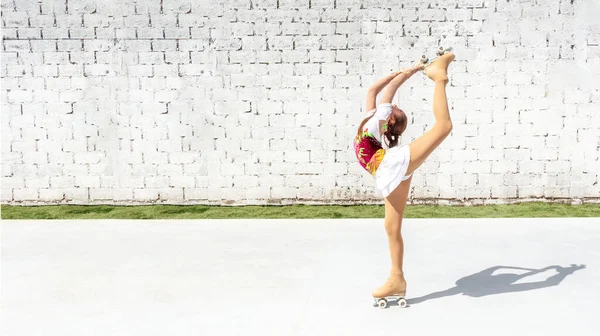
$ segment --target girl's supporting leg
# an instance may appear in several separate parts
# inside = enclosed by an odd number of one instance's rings
[[[412,177],[402,182],[385,200],[385,227],[390,246],[391,266],[391,274],[403,273],[403,260],[404,246],[401,234],[401,227],[404,213],[409,194]]]
[[[412,177],[402,182],[385,200],[385,218],[384,223],[388,238],[391,261],[391,268],[390,275],[386,283],[372,292],[374,297],[384,297],[392,294],[405,293],[406,289],[406,283],[403,272],[403,266],[404,246],[401,231],[402,221],[409,193]]]

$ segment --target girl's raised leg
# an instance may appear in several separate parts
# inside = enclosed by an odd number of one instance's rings
[[[454,58],[454,54],[450,52],[442,56],[435,61],[424,70],[427,75],[435,82],[433,102],[433,111],[435,120],[435,124],[431,129],[411,143],[409,144],[410,154],[410,161],[406,175],[413,173],[424,161],[441,143],[450,133],[452,129],[452,122],[449,113],[446,92],[446,86],[448,81],[447,72],[448,65]]]

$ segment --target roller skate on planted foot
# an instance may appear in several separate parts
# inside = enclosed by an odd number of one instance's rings
[[[438,81],[448,81],[447,72],[449,64],[455,59],[455,55],[451,50],[451,48],[443,49],[441,46],[438,52],[438,57],[430,62],[428,58],[424,55],[421,60],[421,63],[424,64],[424,71],[427,76],[435,82]]]
[[[404,279],[402,274],[395,274],[389,276],[385,284],[378,288],[373,291],[372,295],[374,299],[374,306],[378,306],[383,309],[387,307],[389,301],[396,301],[398,305],[402,308],[407,307],[407,302],[405,298],[406,290],[406,283]]]

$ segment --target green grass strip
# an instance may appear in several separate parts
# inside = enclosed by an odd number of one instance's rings
[[[230,207],[198,205],[159,205],[137,206],[88,205],[25,206],[17,206],[1,205],[1,219],[243,219],[262,218],[266,219],[297,218],[384,218],[384,205],[364,205],[352,206],[330,205],[252,206]],[[573,205],[563,204],[535,203],[523,203],[512,205],[495,205],[462,207],[456,206],[435,206],[423,205],[407,206],[404,218],[496,218],[519,217],[600,217],[600,205],[594,204]]]

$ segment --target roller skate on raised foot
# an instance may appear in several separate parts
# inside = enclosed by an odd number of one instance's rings
[[[387,280],[385,284],[378,288],[373,291],[372,295],[374,300],[373,302],[374,306],[378,306],[383,309],[387,308],[389,301],[396,301],[398,305],[402,308],[407,307],[407,302],[405,298],[406,288],[406,283],[403,278],[401,273],[397,275],[391,275]]]
[[[444,55],[450,52],[454,49],[450,48],[452,47],[444,48],[440,46],[437,51],[437,57],[431,60],[425,55],[422,55],[420,62],[420,63],[424,65],[428,65],[432,63],[439,58]]]
[[[454,52],[449,51],[452,49],[442,49],[437,53],[441,55],[433,61],[424,66],[424,72],[429,78],[435,82],[440,81],[448,81],[447,70],[449,65],[455,58]]]

